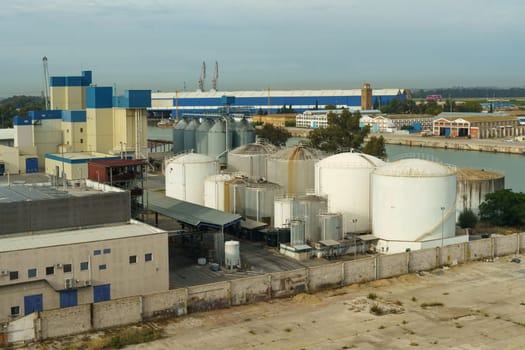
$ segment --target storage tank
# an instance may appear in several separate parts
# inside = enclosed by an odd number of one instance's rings
[[[245,216],[253,220],[264,222],[273,227],[274,203],[275,197],[282,196],[282,188],[278,184],[260,181],[256,182],[248,183],[244,190],[245,190]]]
[[[208,135],[209,131],[213,126],[213,121],[209,119],[204,119],[198,128],[197,128],[195,136],[196,149],[196,153],[204,154],[207,155],[208,153]]]
[[[279,197],[274,200],[274,228],[286,228],[290,227],[290,222],[296,217],[297,213],[295,212],[296,208],[295,197]]]
[[[297,147],[287,148],[270,155],[267,162],[267,179],[282,186],[287,195],[303,194],[310,192],[314,189],[314,164],[327,155],[325,153],[316,149],[302,146],[295,146]]]
[[[187,126],[188,124],[186,120],[181,118],[173,129],[173,153],[176,154],[184,152],[184,130]]]
[[[225,244],[225,266],[228,268],[234,268],[239,267],[241,266],[240,253],[240,248],[239,241],[226,241]]]
[[[192,119],[188,124],[184,130],[184,150],[187,152],[195,152],[196,148],[196,132],[198,128],[200,125],[199,121],[196,119]]]
[[[304,221],[300,220],[292,220],[290,223],[291,246],[294,246],[303,245],[307,242],[305,240]]]
[[[204,184],[204,206],[223,211],[229,211],[230,207],[230,195],[228,183],[232,180],[233,176],[230,174],[217,174],[206,177]]]
[[[485,199],[486,195],[505,188],[505,177],[503,174],[489,171],[463,168],[457,168],[456,205],[456,218],[458,218],[462,211],[467,208],[472,209],[474,213],[479,214],[479,206]]]
[[[315,164],[315,193],[320,195],[327,196],[328,200],[328,212],[341,213],[343,216],[343,232],[369,232],[371,228],[370,201],[370,181],[371,173],[377,168],[382,166],[386,163],[373,156],[361,153],[353,152],[346,152],[337,154],[327,157]]]
[[[232,130],[230,126],[223,120],[217,120],[213,126],[209,131],[208,136],[208,155],[212,157],[217,159],[220,164],[226,164],[227,159],[226,152],[227,149],[231,149],[232,141]]]
[[[380,239],[396,241],[419,241],[450,237],[455,236],[456,202],[456,172],[454,168],[430,161],[418,159],[403,159],[385,165],[376,169],[372,175],[372,190],[371,194],[372,206],[372,230],[374,235]]]
[[[263,142],[259,142],[255,143],[252,143],[241,146],[234,149],[228,153],[228,169],[231,171],[238,171],[249,177],[258,179],[259,178],[267,178],[266,164],[268,156],[278,151],[278,148],[272,144]]]
[[[321,232],[319,222],[319,214],[327,211],[327,199],[323,197],[315,195],[300,195],[295,198],[295,217],[303,221],[304,223],[305,239],[309,242],[318,242],[321,237]]]
[[[320,235],[320,240],[334,240],[338,241],[343,239],[343,233],[342,226],[343,218],[342,214],[336,213],[322,213],[319,215]]]
[[[216,161],[212,158],[205,155],[194,153],[185,153],[166,160],[165,170],[166,186],[166,196],[190,202],[204,206],[204,180],[209,176],[218,173],[218,166]]]
[[[248,178],[241,176],[236,176],[226,184],[229,195],[229,205],[226,211],[243,216],[245,216],[245,190],[248,184]]]

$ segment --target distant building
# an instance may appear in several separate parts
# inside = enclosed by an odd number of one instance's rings
[[[433,136],[457,137],[486,138],[500,138],[521,136],[525,136],[525,126],[519,117],[503,114],[473,113],[442,113],[436,117],[433,123]]]
[[[383,116],[377,116],[373,117],[365,115],[360,118],[359,124],[360,128],[367,126],[369,126],[371,133],[390,133],[396,131],[395,125],[390,118]]]
[[[373,103],[372,101],[373,93],[371,86],[369,83],[365,83],[362,88],[361,91],[361,110],[368,110],[372,109]]]

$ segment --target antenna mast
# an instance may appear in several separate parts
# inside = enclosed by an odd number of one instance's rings
[[[44,96],[45,108],[46,110],[50,110],[50,103],[49,82],[48,60],[46,56],[45,55],[42,60],[43,64],[43,69],[44,89]]]

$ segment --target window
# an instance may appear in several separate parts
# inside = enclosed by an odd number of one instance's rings
[[[50,267],[46,267],[46,275],[53,275],[54,273],[54,266],[48,266]]]
[[[103,254],[110,254],[111,253],[111,249],[109,248],[107,248],[103,250]]]
[[[12,307],[11,308],[11,316],[18,316],[20,313],[20,307],[18,306],[14,306]]]
[[[107,269],[107,265],[106,264],[102,264],[100,265],[99,266],[99,270],[106,270]]]
[[[68,273],[72,272],[72,265],[70,264],[65,264],[64,263],[63,268],[64,273]]]
[[[83,128],[80,128],[80,133],[84,132],[83,131]]]
[[[152,253],[146,253],[145,256],[145,261],[147,262],[152,261]]]
[[[135,255],[131,255],[133,256],[129,256],[129,262],[130,264],[134,264],[137,263],[137,256]]]
[[[10,280],[17,280],[18,278],[18,271],[11,271],[10,270],[9,275]]]
[[[88,270],[89,266],[89,264],[86,260],[85,262],[81,262],[80,265],[80,269],[81,271]]]
[[[28,270],[28,278],[33,278],[37,276],[37,269],[35,268],[31,268],[29,269]]]
[[[83,143],[83,139],[81,137],[80,141],[81,145]]]
[[[94,250],[94,255],[100,255],[101,254],[101,250]]]

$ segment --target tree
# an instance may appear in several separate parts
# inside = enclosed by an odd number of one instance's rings
[[[259,107],[257,114],[260,116],[262,116],[264,113],[261,107]]]
[[[480,220],[496,226],[500,226],[521,227],[525,226],[525,194],[521,192],[515,193],[509,189],[504,189],[486,195],[485,200],[480,206]]]
[[[473,211],[473,210],[469,208],[465,208],[460,214],[458,218],[458,223],[460,227],[464,229],[467,228],[474,228],[476,225],[478,221],[478,217],[477,216]]]
[[[362,149],[362,152],[371,155],[375,156],[384,160],[387,156],[386,151],[385,144],[383,136],[375,137],[377,136],[372,136]]]
[[[284,145],[288,139],[292,135],[285,128],[281,127],[277,127],[271,124],[266,123],[260,128],[256,128],[256,133],[258,137],[266,139],[271,143],[278,146]]]
[[[458,112],[478,112],[478,113],[482,111],[482,107],[480,103],[476,101],[467,101],[462,104],[457,105],[456,108]]]
[[[4,99],[0,103],[0,127],[12,127],[13,119],[16,116],[23,116],[27,115],[27,112],[31,110],[40,110],[44,109],[44,102],[43,98],[35,96],[28,96],[23,95],[19,96],[14,96]]]

